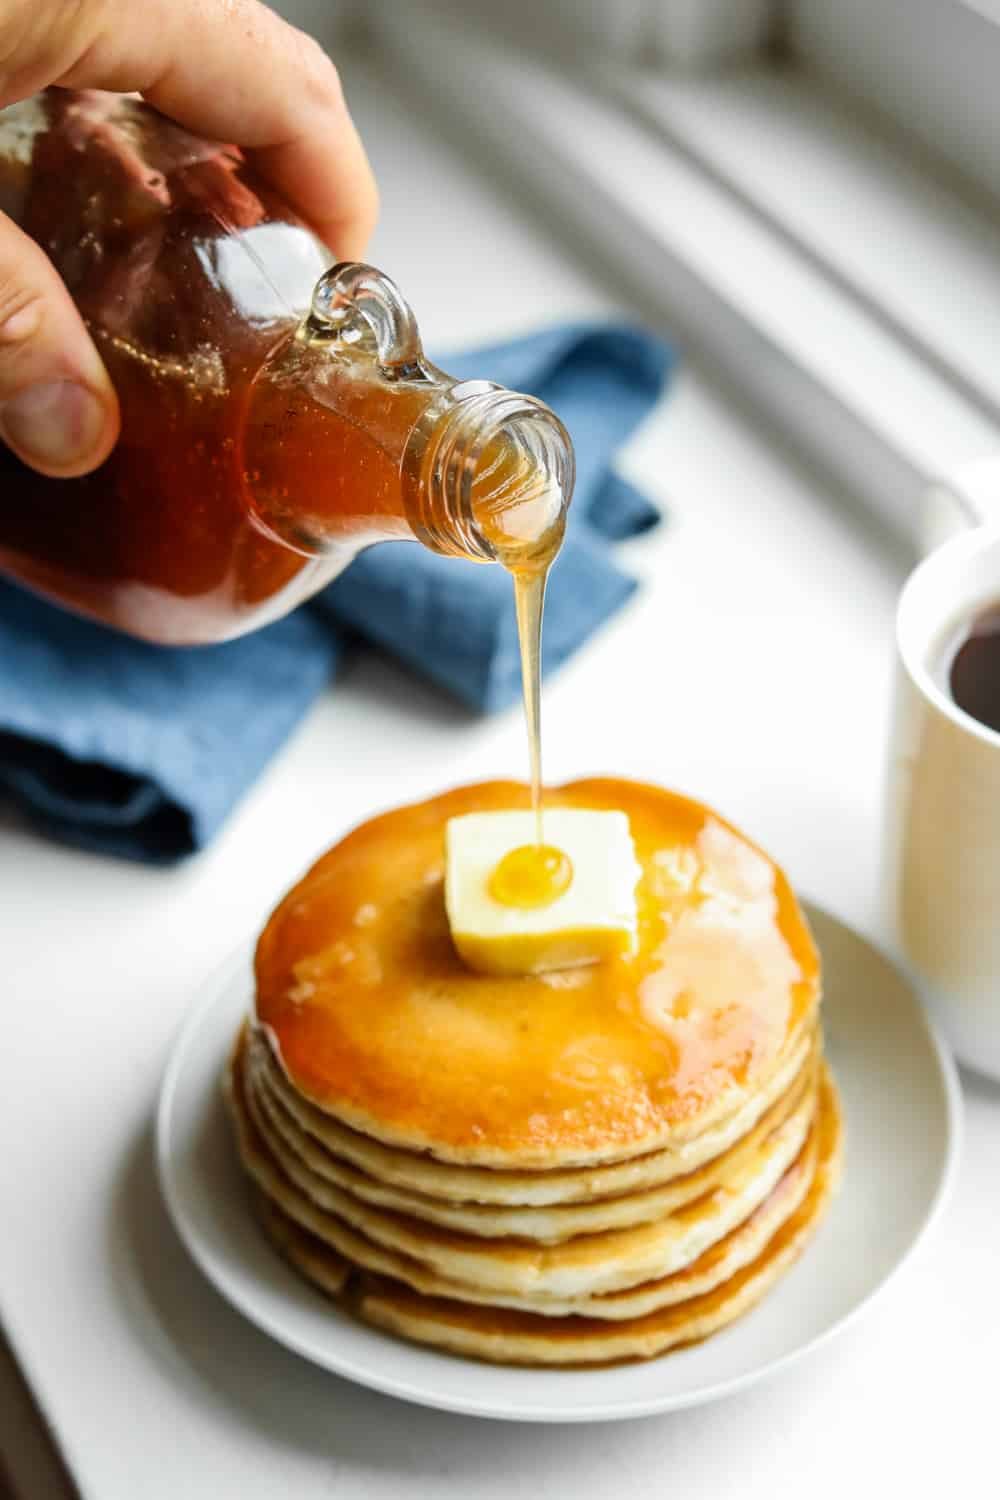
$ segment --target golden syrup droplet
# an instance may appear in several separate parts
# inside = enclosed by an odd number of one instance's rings
[[[570,858],[562,851],[552,846],[531,844],[518,847],[508,852],[497,865],[490,878],[489,889],[491,896],[502,905],[523,909],[533,909],[550,905],[568,890],[573,878],[573,867]]]

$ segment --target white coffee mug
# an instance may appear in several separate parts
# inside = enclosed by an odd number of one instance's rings
[[[1000,601],[1000,524],[960,531],[924,560],[910,577],[899,601],[896,626],[897,678],[886,803],[884,888],[890,937],[900,957],[913,974],[960,1060],[1000,1080],[1000,735],[965,713],[950,697],[947,682],[948,651],[957,643],[957,632],[985,606]]]

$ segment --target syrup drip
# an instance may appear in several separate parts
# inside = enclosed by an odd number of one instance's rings
[[[540,855],[544,846],[542,802],[540,693],[540,651],[544,596],[548,567],[537,571],[513,574],[521,666],[523,699],[529,751],[532,805],[535,822],[535,847]]]
[[[550,905],[568,889],[573,879],[573,864],[564,852],[553,846],[541,844],[519,846],[508,852],[494,869],[489,884],[490,893],[495,900],[504,905],[520,909],[536,909]]]
[[[572,866],[566,855],[544,844],[540,698],[540,660],[543,608],[548,571],[561,545],[565,522],[563,498],[532,454],[513,437],[481,464],[473,484],[473,508],[483,534],[489,539],[497,558],[513,579],[531,780],[531,801],[535,827],[535,843],[510,852],[494,872],[495,890],[522,891],[526,898],[496,895],[508,905],[539,906],[556,899],[572,880]],[[513,885],[507,879],[514,870]]]

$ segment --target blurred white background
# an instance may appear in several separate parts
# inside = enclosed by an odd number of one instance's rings
[[[406,4],[281,0],[282,12],[317,34],[344,65],[350,94],[350,58],[365,55],[397,104],[420,115],[462,150],[488,190],[515,189],[565,240],[568,258],[588,258],[652,320],[671,330],[828,472],[912,539],[927,485],[1000,448],[1000,147],[1000,12],[990,0],[620,0],[614,6],[591,0],[411,0]],[[413,212],[412,255],[419,262],[421,216],[434,202],[434,180],[420,169],[404,200]],[[518,284],[518,315],[531,322],[530,286]],[[466,215],[455,223],[456,248],[471,229]]]

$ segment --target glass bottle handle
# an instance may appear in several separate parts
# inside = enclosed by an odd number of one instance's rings
[[[342,262],[335,265],[320,278],[313,292],[308,324],[308,332],[313,338],[347,337],[361,324],[367,326],[374,338],[379,364],[386,375],[394,379],[416,374],[422,366],[423,352],[416,321],[409,305],[393,281],[378,269],[363,263]]]

